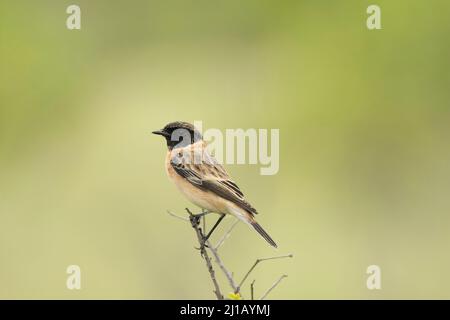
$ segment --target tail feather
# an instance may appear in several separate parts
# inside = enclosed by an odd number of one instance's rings
[[[249,222],[259,234],[272,246],[276,248],[277,248],[277,244],[275,242],[263,228],[254,220],[253,220]]]

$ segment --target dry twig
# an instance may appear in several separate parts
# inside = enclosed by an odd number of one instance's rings
[[[225,275],[231,287],[236,294],[238,292],[238,288],[234,280],[233,276],[230,271],[227,270],[218,253],[216,248],[211,246],[211,244],[208,240],[207,243],[208,247],[214,256],[215,258],[216,263],[217,263]]]
[[[264,261],[278,259],[287,258],[291,258],[294,256],[291,254],[287,254],[289,255],[273,256],[275,257],[260,258],[255,261],[255,262],[245,275],[239,284],[237,293],[238,292],[239,292],[243,285],[245,281],[251,273],[259,263]]]
[[[228,240],[228,238],[236,225],[240,222],[239,221],[237,218],[225,234],[223,235],[214,248],[216,250],[220,248],[220,245],[221,247],[227,238]]]
[[[251,300],[254,300],[254,284],[256,280],[253,280],[250,286],[251,294]]]
[[[276,280],[278,281],[275,281],[273,285],[268,289],[267,290],[262,296],[260,299],[260,300],[264,300],[271,291],[285,278],[288,276],[286,275],[282,275],[281,277]]]
[[[219,285],[215,276],[215,272],[205,246],[203,242],[204,236],[200,227],[199,226],[199,219],[194,215],[192,213],[187,207],[186,210],[189,214],[190,218],[190,221],[192,226],[196,232],[198,240],[200,244],[200,248],[201,254],[205,261],[212,281],[215,289],[214,292],[215,293],[218,300],[223,300],[224,298],[220,290],[220,289]]]
[[[218,300],[223,300],[224,298],[222,293],[210,258],[208,254],[208,249],[214,257],[216,263],[223,272],[235,294],[239,293],[242,296],[240,291],[245,281],[258,264],[263,261],[293,257],[292,254],[270,257],[257,259],[237,286],[233,275],[225,266],[218,253],[218,249],[224,244],[239,221],[238,219],[233,223],[224,235],[220,239],[214,247],[208,239],[205,242],[206,234],[205,212],[199,215],[195,215],[186,207],[189,217],[180,216],[169,211],[166,212],[173,217],[185,221],[189,221],[196,233],[200,248],[199,248],[201,255],[204,259],[212,282],[214,286],[214,292]],[[262,295],[261,300],[265,298],[287,275],[283,275]],[[252,301],[254,298],[254,285],[255,281],[254,279],[250,286]]]
[[[189,221],[189,219],[185,217],[180,216],[171,212],[172,211],[167,210],[167,213],[171,216],[178,219],[185,221]]]

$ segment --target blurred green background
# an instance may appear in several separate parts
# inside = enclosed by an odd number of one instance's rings
[[[258,165],[230,165],[226,167],[259,212],[258,220],[280,245],[275,251],[246,226],[241,224],[221,249],[222,258],[239,279],[257,258],[292,252],[295,259],[266,262],[253,275],[257,297],[281,274],[289,275],[269,297],[276,299],[333,298],[450,298],[450,124],[450,2],[417,0],[375,1],[382,9],[382,31],[369,31],[366,27],[366,8],[373,1],[172,1],[2,1],[0,10],[0,298],[71,298],[202,299],[213,298],[212,287],[190,226],[165,214],[167,209],[183,214],[183,208],[190,205],[166,178],[163,165],[166,148],[161,138],[150,134],[172,120],[202,120],[204,128],[280,128],[280,172],[275,176],[260,176]],[[369,291],[366,287],[366,268],[373,263],[382,269],[382,290]],[[82,30],[66,30],[66,7],[78,3],[82,12]],[[66,268],[73,263],[81,267],[82,289],[71,291],[66,288]]]

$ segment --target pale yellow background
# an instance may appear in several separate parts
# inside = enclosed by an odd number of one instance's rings
[[[213,298],[212,287],[199,253],[194,249],[195,237],[189,226],[166,215],[166,208],[181,213],[188,204],[169,182],[162,167],[166,150],[161,139],[149,133],[172,120],[202,120],[205,128],[280,128],[280,172],[274,176],[259,176],[259,166],[237,165],[226,167],[260,214],[257,218],[279,244],[277,252],[242,224],[220,250],[227,265],[239,279],[256,258],[292,252],[296,258],[261,265],[249,280],[256,279],[256,292],[258,296],[283,272],[289,275],[270,297],[277,299],[332,298],[450,298],[450,146],[450,71],[450,2],[417,0],[377,1],[382,9],[382,31],[368,31],[365,24],[368,1],[110,1],[76,1],[82,8],[82,31],[70,31],[65,28],[66,8],[72,1],[0,1],[0,298],[77,298],[200,299]],[[382,291],[367,291],[365,270],[370,263],[382,267]],[[76,264],[82,268],[82,290],[66,290],[66,266]]]

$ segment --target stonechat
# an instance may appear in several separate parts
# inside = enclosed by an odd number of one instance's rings
[[[245,200],[244,195],[238,186],[230,177],[222,165],[207,151],[205,142],[201,134],[192,124],[185,122],[173,122],[168,124],[163,129],[152,132],[154,134],[163,136],[166,140],[168,150],[165,162],[165,166],[168,176],[175,184],[181,193],[185,195],[192,203],[209,212],[221,214],[218,220],[207,236],[208,238],[227,213],[232,215],[251,226],[273,247],[278,247],[269,235],[255,220],[256,209]]]

